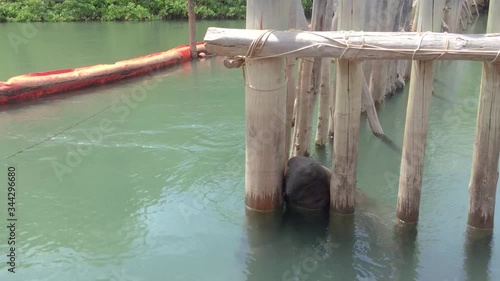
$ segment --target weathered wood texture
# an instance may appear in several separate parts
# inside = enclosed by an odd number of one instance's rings
[[[323,147],[326,145],[328,137],[329,113],[330,109],[331,89],[330,85],[331,81],[331,58],[321,58],[320,82],[319,87],[318,116],[317,116],[315,143],[316,147]],[[323,20],[322,30],[327,31],[335,27],[333,23],[334,1],[332,0],[328,0],[325,9],[325,14]]]
[[[299,75],[299,78],[293,81],[288,81],[288,87],[293,87],[293,94],[294,96],[293,101],[287,99],[287,109],[289,105],[289,102],[293,102],[292,108],[293,107],[290,126],[287,118],[287,128],[293,128],[293,134],[291,130],[289,138],[287,136],[287,143],[289,143],[286,150],[287,154],[287,163],[289,156],[293,156],[295,152],[295,146],[291,146],[295,142],[297,131],[298,100],[299,85],[297,85],[301,83],[300,75],[303,74],[303,65],[302,58],[299,62],[299,67],[298,71]],[[292,10],[295,9],[296,18],[292,20],[293,22],[289,24],[291,29],[302,30],[309,30],[307,19],[306,19],[301,1],[302,0],[293,0],[291,11],[290,17],[292,17],[293,12]],[[296,58],[294,57],[288,57],[286,61],[293,62],[293,70],[295,73]],[[288,88],[287,92],[291,95],[292,89]],[[287,72],[290,73],[292,70],[292,66]],[[292,24],[295,23],[295,26]]]
[[[316,127],[317,127],[315,139],[315,147],[323,147],[327,144],[329,124],[330,112],[331,86],[330,88],[331,68],[331,58],[323,58],[321,64],[321,76],[320,93],[320,97],[318,105],[318,115]]]
[[[291,150],[292,136],[292,125],[294,114],[294,109],[297,93],[295,73],[296,63],[296,58],[288,57],[286,60],[286,68],[285,73],[287,84],[286,110],[285,141],[285,151],[286,155],[285,160],[285,171],[287,168],[287,164]],[[307,30],[307,22],[304,15],[301,0],[292,0],[289,9],[289,20],[288,24],[290,29]]]
[[[302,83],[298,93],[300,101],[298,103],[297,126],[295,131],[294,146],[294,151],[293,155],[307,156],[310,155],[312,132],[312,123],[314,112],[314,108],[316,104],[318,93],[320,89],[321,63],[321,57],[308,59],[303,62],[305,66],[300,74],[302,81]],[[333,13],[333,9],[332,0],[314,0],[313,5],[312,30],[317,31],[324,30],[326,25],[330,26],[331,22],[331,17],[330,13]],[[311,62],[308,60],[312,60],[312,66],[308,66]]]
[[[339,59],[337,70],[337,85],[334,118],[334,135],[332,159],[333,164],[330,191],[331,202],[330,206],[333,214],[353,214],[355,209],[354,203],[354,199],[356,183],[356,172],[358,149],[358,142],[360,122],[362,90],[362,84],[363,74],[360,62],[351,61],[344,59]],[[358,0],[341,0],[339,10],[339,29],[347,30],[354,29],[362,30],[364,22],[364,1]]]
[[[247,60],[245,68],[245,93],[246,143],[245,188],[245,201],[247,208],[262,211],[271,211],[282,206],[282,181],[284,173],[285,149],[286,99],[285,58],[270,58],[262,60]],[[290,0],[269,1],[265,0],[247,0],[246,29],[272,29],[283,30],[288,29],[289,6]]]
[[[405,128],[400,172],[398,196],[397,207],[397,217],[402,221],[408,223],[415,223],[418,221],[425,153],[430,103],[432,95],[432,89],[434,66],[433,61],[414,61],[412,65],[412,70],[406,116]],[[427,31],[440,28],[441,19],[433,13],[441,14],[442,8],[436,0],[419,0],[419,8],[418,31]]]
[[[293,112],[294,108],[294,103],[296,98],[295,73],[295,58],[286,58],[286,66],[285,73],[287,84],[286,89],[287,87],[286,106],[286,114],[285,137],[285,151],[286,155],[284,164],[286,169],[287,166],[288,156],[290,152],[292,131]]]
[[[195,4],[194,0],[188,0],[188,16],[189,34],[189,38],[190,48],[191,58],[193,59],[197,58],[196,39],[196,30],[195,23],[196,25],[195,16]]]
[[[315,32],[275,31],[270,36],[256,57],[260,58],[272,56],[311,57],[333,57],[338,58],[342,55],[342,59],[371,60],[387,59],[418,60],[456,60],[493,61],[497,56],[500,43],[500,33],[483,35],[479,34],[458,34],[403,32],[386,33],[380,32]],[[246,55],[248,48],[253,40],[261,34],[262,30],[244,30],[216,28],[212,27],[207,30],[205,38],[207,51],[216,55],[237,56]]]
[[[334,67],[334,71],[332,85],[330,93],[329,119],[328,126],[328,136],[333,138],[334,134],[334,113],[335,109],[336,91],[336,87],[337,59],[332,59],[333,60],[331,61],[335,63]],[[332,20],[332,31],[336,31],[338,28],[338,7],[334,10],[336,11],[334,16]]]
[[[362,104],[365,108],[369,124],[374,134],[379,136],[384,134],[382,127],[379,120],[372,96],[369,91],[368,84],[363,74],[362,81],[363,85],[362,86]]]
[[[469,203],[468,224],[473,227],[483,229],[493,229],[494,219],[496,191],[499,174],[498,166],[500,154],[500,64],[483,63],[482,76],[479,100],[473,155],[472,171],[469,187]],[[490,2],[487,32],[500,32],[500,1],[496,0]]]
[[[308,112],[309,105],[315,97],[315,94],[312,83],[313,67],[314,62],[312,58],[302,58],[299,63],[299,81],[297,91],[297,109],[295,117],[295,125],[293,138],[294,142],[292,149],[292,156],[309,156],[310,146],[310,141],[307,141],[307,135],[310,136],[307,131],[308,125],[312,121],[308,116],[307,112]]]

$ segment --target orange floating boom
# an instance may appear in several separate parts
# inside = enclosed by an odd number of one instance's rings
[[[63,69],[44,72],[31,73],[13,77],[5,82],[0,82],[0,104],[23,101],[49,95],[108,83],[143,74],[158,69],[183,63],[191,60],[190,53],[190,46],[186,44],[167,51],[155,53],[127,60],[119,61],[113,64],[108,64],[96,65],[78,68]],[[196,44],[198,55],[206,54],[205,45],[204,41]]]

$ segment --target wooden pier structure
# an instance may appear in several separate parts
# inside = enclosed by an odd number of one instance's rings
[[[467,60],[483,62],[471,175],[468,226],[480,229],[493,229],[500,146],[500,1],[438,0],[367,1],[357,0],[314,0],[313,9],[312,31],[307,29],[300,0],[247,0],[247,30],[209,28],[205,36],[207,52],[227,57],[225,64],[228,68],[243,67],[246,101],[246,159],[245,180],[246,206],[251,210],[270,211],[280,208],[283,203],[281,191],[286,162],[291,155],[308,155],[311,147],[314,106],[319,98],[318,132],[315,138],[315,146],[323,146],[327,135],[333,136],[333,149],[330,191],[331,199],[330,207],[333,214],[349,215],[355,212],[354,200],[360,119],[361,112],[367,112],[373,133],[383,135],[374,104],[380,103],[385,95],[404,85],[406,79],[410,79],[397,205],[397,217],[405,223],[414,224],[418,222],[430,104],[433,84],[434,62],[442,60]],[[479,6],[489,4],[487,34],[460,34],[479,12]],[[333,90],[329,86],[329,64],[335,62],[336,69]],[[298,61],[298,77],[294,78],[296,58]],[[380,2],[389,3],[380,7]]]

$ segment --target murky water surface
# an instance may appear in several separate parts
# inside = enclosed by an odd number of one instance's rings
[[[476,62],[443,62],[438,64],[431,112],[418,233],[407,233],[394,227],[397,185],[408,89],[389,99],[379,109],[379,116],[385,132],[394,144],[389,146],[373,136],[363,117],[359,143],[358,185],[371,198],[370,203],[359,207],[353,220],[333,218],[286,216],[278,223],[246,216],[244,205],[244,92],[241,70],[225,70],[219,57],[170,69],[153,75],[111,85],[42,99],[0,109],[0,160],[7,165],[14,165],[18,171],[17,273],[9,274],[6,267],[7,235],[3,226],[0,239],[0,280],[100,281],[107,280],[133,281],[178,280],[445,280],[500,280],[500,241],[497,234],[487,242],[471,242],[465,235],[473,140],[481,71],[481,64]],[[23,24],[0,24],[0,39],[12,34],[24,36],[25,41],[14,44],[5,39],[0,42],[0,81],[23,73],[112,62],[166,49],[188,42],[187,26],[185,22],[156,23],[84,23],[40,24],[30,30]],[[243,28],[242,20],[198,23],[198,39],[202,39],[208,26]],[[1,185],[0,213],[1,225],[5,224],[7,204],[5,185]],[[316,151],[312,156],[326,164],[330,163],[330,147],[324,151]],[[480,19],[470,31],[479,33],[485,30],[485,19]]]

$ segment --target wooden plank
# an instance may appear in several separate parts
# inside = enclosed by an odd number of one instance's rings
[[[500,138],[500,64],[484,63],[482,70],[482,76],[479,100],[473,155],[472,171],[469,187],[469,200],[468,223],[469,226],[482,229],[492,229],[494,224],[496,190],[499,176]],[[496,32],[500,32],[500,2],[497,0],[491,0],[489,5],[487,32],[491,33]]]
[[[408,60],[457,60],[492,61],[497,55],[500,42],[500,33],[484,35],[478,34],[448,34],[432,32],[427,33],[409,32],[348,32],[336,31],[322,32],[300,31],[274,31],[268,39],[255,58],[260,58],[273,56],[310,57],[333,57],[338,58],[343,54],[342,58],[350,60],[354,59],[361,60],[397,59]],[[250,30],[228,29],[209,27],[205,37],[206,48],[208,52],[218,55],[231,56],[245,56],[253,40],[262,34],[262,30]],[[349,46],[345,52],[347,44]]]

